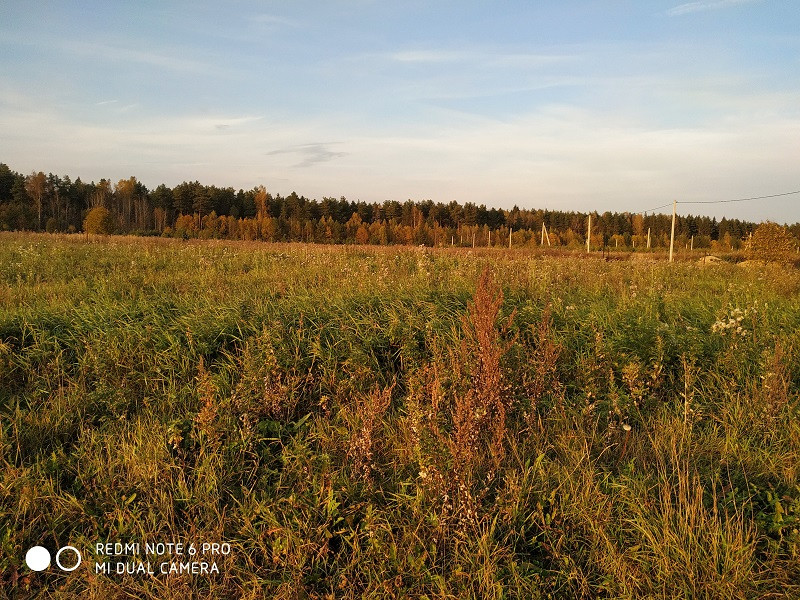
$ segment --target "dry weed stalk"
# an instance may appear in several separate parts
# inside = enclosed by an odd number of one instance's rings
[[[206,370],[202,356],[198,366],[198,388],[202,402],[202,407],[194,419],[195,425],[198,431],[208,442],[211,448],[218,449],[222,436],[219,426],[218,419],[219,414],[216,396],[216,388],[207,370]]]
[[[312,377],[311,373],[301,374],[295,368],[284,369],[279,365],[273,347],[263,336],[259,336],[252,342],[247,343],[239,360],[241,379],[234,388],[231,398],[231,405],[239,417],[243,434],[247,435],[259,421],[265,418],[281,421],[291,421],[296,415],[302,392]]]
[[[468,314],[462,318],[462,327],[465,335],[461,354],[469,368],[471,388],[464,394],[456,397],[453,420],[456,457],[468,449],[470,453],[463,458],[472,459],[482,432],[487,437],[486,444],[492,459],[492,469],[497,470],[505,454],[506,422],[511,400],[501,364],[502,359],[514,341],[506,339],[515,314],[513,313],[498,328],[498,319],[504,297],[490,270],[486,267],[480,276],[473,300],[468,306]]]
[[[557,376],[557,365],[563,349],[561,345],[553,340],[551,307],[547,304],[534,331],[536,344],[531,360],[533,367],[533,373],[526,378],[525,386],[530,402],[530,409],[525,415],[526,422],[529,431],[535,427],[536,405],[548,390],[555,398],[563,398],[564,388]]]
[[[761,413],[761,423],[766,431],[774,430],[775,423],[789,402],[790,398],[791,371],[790,367],[792,348],[786,351],[781,343],[777,342],[774,349],[766,364],[766,373],[762,376],[760,386],[757,392],[757,398]]]
[[[390,386],[382,389],[377,387],[367,396],[359,399],[356,405],[356,417],[360,425],[352,437],[347,456],[353,461],[355,471],[358,476],[366,481],[371,481],[372,474],[375,469],[374,455],[377,445],[376,434],[384,416],[390,405],[394,383]]]
[[[429,412],[420,411],[420,477],[423,488],[439,501],[438,516],[442,524],[453,523],[457,529],[479,524],[478,505],[500,468],[506,453],[507,421],[511,398],[501,362],[514,340],[506,339],[514,314],[497,326],[504,295],[494,281],[491,271],[487,268],[480,277],[474,297],[462,322],[463,339],[460,345],[446,353],[439,353],[424,374],[424,395],[430,402]],[[483,487],[475,486],[480,479]]]
[[[453,498],[456,487],[452,473],[454,464],[448,462],[448,454],[446,450],[452,446],[447,432],[446,403],[441,365],[443,361],[442,357],[437,355],[430,365],[424,367],[414,375],[413,383],[410,387],[411,393],[407,400],[410,422],[411,441],[414,446],[413,455],[419,466],[418,483],[428,497],[436,500],[436,511],[438,523],[440,527],[448,523],[455,507]],[[460,372],[458,365],[455,369]]]

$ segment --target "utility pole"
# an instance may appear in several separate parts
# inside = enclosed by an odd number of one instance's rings
[[[513,231],[513,228],[511,227],[509,227],[509,250],[511,247],[512,242],[511,235]]]
[[[674,237],[675,235],[676,210],[677,200],[673,200],[673,209],[672,218],[671,233],[670,248],[669,261],[673,262]]]
[[[651,245],[651,229],[652,228],[648,227],[647,244],[647,249],[650,249]]]
[[[588,217],[587,236],[586,249],[587,255],[590,251],[591,231],[591,213],[589,213]]]

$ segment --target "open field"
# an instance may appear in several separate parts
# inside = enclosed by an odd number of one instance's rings
[[[349,247],[7,234],[0,235],[0,596],[59,598],[598,598],[800,598],[800,272],[793,268],[560,258],[519,251]],[[95,574],[97,542],[229,542],[230,554],[211,556],[220,573],[204,575]],[[38,544],[54,550],[70,544],[81,550],[84,563],[73,572],[31,572],[23,561],[27,549]]]

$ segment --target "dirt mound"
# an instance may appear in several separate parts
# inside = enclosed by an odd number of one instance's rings
[[[746,260],[741,262],[737,263],[738,266],[748,268],[760,268],[765,267],[767,263],[763,261],[759,260]]]
[[[718,264],[724,262],[721,258],[716,256],[711,255],[705,256],[696,261],[700,264],[706,265],[713,264]]]

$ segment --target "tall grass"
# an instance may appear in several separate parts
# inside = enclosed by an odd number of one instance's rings
[[[800,597],[800,352],[800,275],[792,269],[619,262],[543,256],[528,252],[358,248],[7,234],[0,236],[0,525],[0,593],[10,597],[205,598],[759,598]],[[229,541],[233,549],[215,576],[104,576],[91,572],[95,541]],[[72,573],[31,573],[22,562],[26,549],[39,543],[52,549],[70,544],[85,550],[86,567]]]

